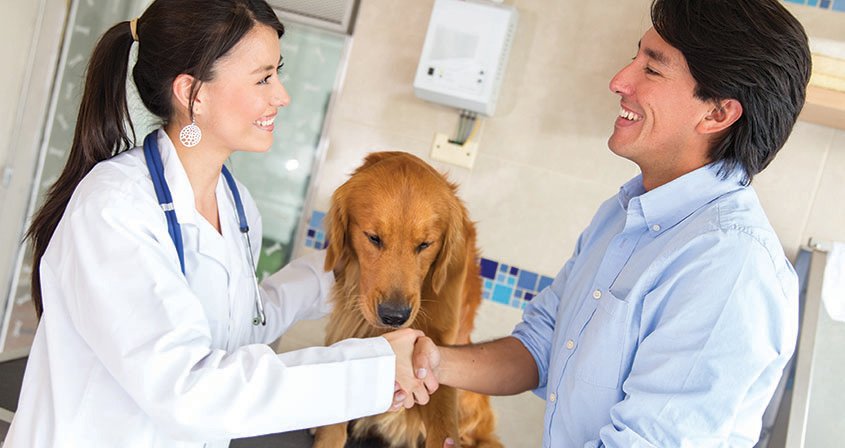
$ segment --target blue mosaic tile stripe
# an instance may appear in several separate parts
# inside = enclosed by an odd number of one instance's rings
[[[788,3],[791,3],[813,7],[818,7],[822,9],[837,11],[841,12],[845,11],[845,0],[783,0]]]
[[[325,238],[323,227],[323,219],[325,215],[325,212],[314,211],[308,224],[305,242],[306,247],[317,249],[325,249],[328,244]]]
[[[481,257],[479,261],[480,274],[482,278],[482,295],[483,299],[509,306],[522,309],[542,290],[551,285],[553,278],[493,260]],[[327,245],[322,224],[325,216],[324,212],[314,211],[308,224],[305,242],[306,247],[317,249],[325,249]]]
[[[479,261],[480,272],[483,279],[483,288],[482,297],[487,300],[518,308],[523,308],[542,290],[551,285],[553,278],[493,260],[482,257]]]

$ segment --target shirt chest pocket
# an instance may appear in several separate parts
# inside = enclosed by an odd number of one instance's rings
[[[627,336],[629,331],[629,316],[628,303],[615,297],[609,291],[604,291],[597,304],[596,308],[582,330],[574,358],[574,369],[579,380],[595,386],[613,389],[618,388],[622,369],[622,361],[624,356]]]

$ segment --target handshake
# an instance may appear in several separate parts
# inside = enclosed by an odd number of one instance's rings
[[[438,389],[441,379],[440,365],[441,357],[440,351],[433,341],[421,331],[412,329],[403,329],[388,333],[383,336],[391,346],[396,356],[396,366],[394,399],[390,411],[397,411],[402,408],[410,409],[416,404],[424,405],[428,403],[430,395]]]
[[[468,446],[503,447],[495,433],[495,418],[487,395],[510,395],[536,388],[538,383],[538,370],[531,354],[519,340],[512,336],[478,344],[438,347],[433,340],[418,330],[407,328],[383,334],[395,354],[395,380],[393,400],[389,412],[412,408],[416,405],[429,405],[413,409],[413,414],[404,416],[411,421],[423,421],[427,448],[453,447],[463,443]],[[413,446],[418,439],[417,428],[409,432],[408,445]],[[345,441],[345,427],[338,431]],[[387,418],[394,422],[403,418]]]

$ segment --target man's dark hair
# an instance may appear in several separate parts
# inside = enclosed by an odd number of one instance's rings
[[[712,145],[709,156],[712,161],[723,161],[722,172],[726,174],[739,164],[745,169],[744,183],[749,184],[754,176],[766,168],[786,141],[803,106],[811,68],[811,60],[807,37],[801,24],[776,0],[654,0],[651,9],[652,23],[657,33],[669,44],[681,51],[697,84],[695,96],[704,101],[738,100],[743,108],[743,115]]]

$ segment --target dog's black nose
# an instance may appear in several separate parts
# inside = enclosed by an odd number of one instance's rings
[[[386,325],[394,327],[399,327],[407,321],[411,313],[411,308],[403,303],[389,301],[378,305],[378,315],[382,322]]]

